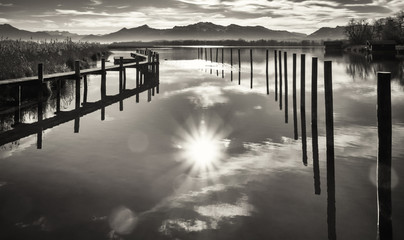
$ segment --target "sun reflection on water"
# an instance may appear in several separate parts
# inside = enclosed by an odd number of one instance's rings
[[[199,175],[205,173],[211,173],[216,170],[224,159],[226,147],[228,146],[228,141],[225,139],[227,131],[221,127],[220,121],[214,121],[214,124],[208,124],[205,120],[201,120],[197,125],[194,120],[189,120],[186,125],[186,128],[182,129],[180,133],[180,140],[178,141],[177,148],[180,149],[180,160],[182,161],[186,168],[190,169],[190,175]]]

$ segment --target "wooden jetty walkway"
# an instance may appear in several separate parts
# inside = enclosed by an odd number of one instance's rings
[[[136,95],[136,102],[139,102],[139,94],[143,92],[147,91],[148,95],[148,101],[150,101],[154,95],[159,93],[159,54],[148,50],[138,50],[131,54],[131,58],[124,59],[123,57],[118,58],[119,65],[105,66],[105,59],[101,59],[101,67],[89,69],[80,70],[80,66],[78,61],[75,62],[75,71],[62,73],[43,75],[43,65],[39,63],[38,70],[38,76],[16,79],[4,80],[0,81],[0,86],[11,85],[18,86],[19,89],[13,105],[1,114],[14,113],[14,124],[13,128],[0,133],[0,146],[37,133],[37,148],[42,149],[42,131],[73,120],[74,120],[74,132],[79,132],[79,127],[80,117],[101,109],[101,120],[105,120],[105,108],[110,105],[119,102],[119,106],[121,111],[123,110],[123,100]],[[22,123],[20,114],[23,107],[21,101],[21,86],[30,82],[37,82],[39,86],[37,97],[30,101],[28,105],[24,104],[24,107],[37,106],[37,121],[32,123]],[[56,112],[54,116],[44,119],[43,106],[44,101],[42,88],[45,81],[56,81],[57,85],[56,96]],[[61,81],[75,80],[75,109],[68,111],[61,111]],[[100,100],[93,102],[87,102],[88,87],[87,76],[96,74],[101,75],[101,87]],[[119,93],[114,95],[106,95],[106,71],[119,71]],[[136,68],[136,87],[131,89],[126,89],[126,68]],[[81,90],[80,85],[83,84],[83,96],[80,96]]]

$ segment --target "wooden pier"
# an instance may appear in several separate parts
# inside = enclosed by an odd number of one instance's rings
[[[80,118],[90,113],[101,110],[101,120],[105,120],[105,108],[110,105],[119,102],[121,112],[123,109],[123,100],[136,95],[136,101],[139,102],[139,94],[143,92],[147,91],[148,95],[148,101],[150,101],[155,92],[159,93],[159,54],[148,50],[138,50],[130,55],[134,62],[124,63],[123,56],[118,58],[119,65],[105,66],[105,59],[101,59],[101,67],[81,70],[80,68],[79,61],[75,61],[75,71],[53,74],[43,75],[43,64],[38,64],[38,76],[25,78],[4,80],[0,81],[0,86],[18,86],[18,89],[13,106],[0,113],[3,114],[16,113],[14,117],[14,124],[13,128],[0,133],[0,146],[37,133],[37,148],[42,149],[42,132],[47,129],[52,128],[63,123],[74,120],[74,132],[78,134],[80,126]],[[46,81],[55,81],[57,86],[56,95],[56,111],[55,116],[44,118],[43,109],[44,104],[43,93],[43,83]],[[74,109],[69,111],[61,111],[61,81],[75,81],[75,100]],[[101,92],[100,100],[93,102],[88,102],[87,99],[88,88],[87,75],[101,75]],[[106,95],[106,75],[107,71],[119,71],[119,93],[114,95]],[[27,103],[22,104],[22,94],[21,87],[31,82],[39,84],[33,87],[38,86],[37,95]],[[37,110],[37,121],[32,123],[25,123],[21,122],[20,109],[35,106]],[[126,89],[126,68],[136,68],[136,87],[132,89]],[[83,97],[80,88],[83,83]]]

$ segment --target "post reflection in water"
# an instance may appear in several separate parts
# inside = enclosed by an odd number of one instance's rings
[[[332,65],[331,61],[324,61],[324,76],[325,100],[326,108],[325,106],[326,129],[326,152],[327,158],[326,162],[327,176],[327,213],[328,235],[329,240],[336,240],[336,216],[335,193],[335,182],[334,143],[334,130],[333,107],[333,101],[332,78]]]
[[[312,59],[312,90],[311,88],[312,94],[312,109],[311,113],[312,129],[312,140],[313,162],[314,183],[315,193],[316,194],[321,194],[320,181],[319,158],[318,141],[318,137],[317,114],[317,85],[318,63],[318,59],[314,57]]]
[[[391,96],[391,74],[384,72],[378,72],[377,87],[377,108],[378,130],[378,143],[377,166],[377,188],[378,210],[378,233],[377,235],[378,239],[383,240],[392,239],[392,206],[391,187],[392,181],[391,177],[392,151],[392,131]]]
[[[277,64],[277,50],[274,50],[274,61],[275,69],[274,67],[275,73],[275,101],[279,100],[278,99],[278,79]]]
[[[297,105],[296,86],[296,55],[294,52],[293,57],[293,67],[292,65],[293,71],[292,75],[293,81],[293,112],[294,130],[294,139],[297,140],[298,140],[298,135],[297,110]]]
[[[288,123],[288,87],[287,64],[287,52],[284,52],[284,72],[285,78],[284,76],[285,86],[285,123]]]
[[[305,54],[302,54],[301,57],[301,107],[301,125],[302,145],[302,160],[304,165],[307,166],[307,147],[306,128],[306,122],[305,103]]]
[[[282,109],[282,53],[281,51],[277,52],[279,53],[279,107],[281,111]]]

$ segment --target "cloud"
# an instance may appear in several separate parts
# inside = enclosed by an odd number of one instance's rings
[[[0,3],[0,7],[11,7],[14,5],[11,3]]]
[[[90,0],[91,3],[89,4],[91,5],[98,6],[96,5],[101,5],[103,2],[99,0]]]

